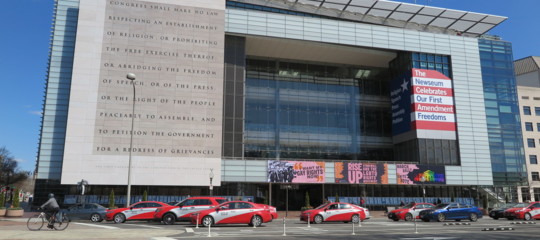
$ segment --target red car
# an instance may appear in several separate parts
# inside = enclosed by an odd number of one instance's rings
[[[419,215],[420,211],[432,209],[436,206],[430,203],[416,203],[412,202],[400,208],[393,210],[389,213],[388,214],[388,218],[393,220],[396,221],[403,220],[407,221],[411,221],[414,219],[419,219]]]
[[[154,220],[154,213],[156,209],[161,207],[170,206],[167,204],[162,202],[152,201],[143,201],[136,203],[132,204],[129,208],[120,208],[116,209],[108,210],[104,218],[108,221],[113,221],[116,223],[123,223],[127,220]]]
[[[159,208],[155,211],[154,215],[154,219],[162,221],[164,224],[169,225],[173,224],[177,221],[191,221],[191,213],[212,208],[218,205],[227,201],[224,197],[191,197],[171,206],[167,206]]]
[[[274,207],[266,205],[243,201],[231,201],[222,204],[214,208],[197,212],[192,214],[191,221],[192,224],[200,224],[204,226],[219,224],[247,224],[250,226],[259,226],[263,223],[270,222],[275,218],[277,218],[277,214]]]
[[[508,219],[508,220],[519,219],[523,219],[528,221],[534,219],[540,219],[540,201],[536,201],[538,202],[524,203],[519,203],[512,208],[510,208],[504,211],[504,217]]]
[[[335,202],[324,204],[314,209],[308,210],[302,212],[300,218],[301,221],[308,221],[313,222],[318,224],[324,222],[331,221],[356,222],[363,221],[369,217],[369,211],[366,209],[359,206],[347,203]]]

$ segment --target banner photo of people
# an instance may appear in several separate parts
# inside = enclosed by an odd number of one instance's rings
[[[268,160],[268,182],[278,183],[280,182],[285,183],[325,183],[325,167],[324,162],[290,161],[286,161]]]
[[[399,184],[446,184],[445,175],[445,167],[443,166],[422,165],[412,164],[396,164],[397,182]]]
[[[360,184],[388,184],[388,168],[387,164],[368,163],[350,162],[337,162],[334,164],[335,174],[335,183]]]

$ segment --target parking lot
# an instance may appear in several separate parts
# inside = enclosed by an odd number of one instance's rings
[[[312,224],[308,227],[307,223],[294,219],[287,219],[284,228],[283,219],[279,219],[256,228],[245,225],[222,225],[211,228],[209,233],[208,228],[199,227],[186,223],[178,223],[174,225],[163,225],[158,222],[134,221],[121,224],[116,224],[109,222],[93,223],[89,221],[73,221],[65,231],[44,230],[38,231],[28,231],[26,227],[26,219],[0,219],[0,239],[152,239],[156,240],[179,239],[211,238],[230,239],[365,239],[500,239],[508,239],[517,238],[534,239],[538,237],[539,228],[538,224],[512,224],[516,221],[496,220],[485,218],[481,219],[477,222],[464,221],[459,223],[469,225],[448,225],[456,222],[450,221],[445,223],[435,222],[416,222],[416,229],[414,223],[401,221],[395,222],[381,217],[371,219],[362,223],[354,225],[354,236],[352,223],[336,223]],[[483,231],[487,228],[514,228],[514,230]]]

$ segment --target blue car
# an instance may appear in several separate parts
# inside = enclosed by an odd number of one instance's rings
[[[89,220],[93,222],[99,222],[104,221],[107,208],[98,204],[92,203],[87,203],[85,204],[77,204],[72,206],[67,209],[64,209],[60,212],[65,212],[70,220]]]
[[[440,222],[447,220],[454,220],[458,221],[463,220],[469,220],[474,222],[483,217],[481,210],[477,207],[470,205],[466,204],[454,203],[446,203],[442,204],[439,204],[433,209],[421,211],[418,216],[425,222],[428,222],[432,220],[436,220]]]

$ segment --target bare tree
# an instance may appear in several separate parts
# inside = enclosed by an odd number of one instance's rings
[[[18,163],[11,154],[9,150],[3,146],[4,147],[0,147],[0,189],[3,189],[5,187],[10,187],[25,180],[29,177],[29,172],[21,171],[18,167]]]

